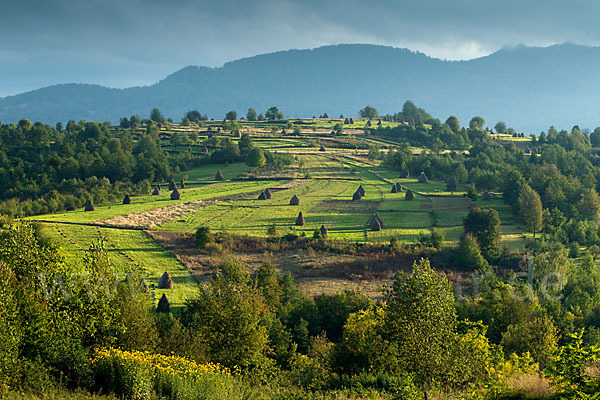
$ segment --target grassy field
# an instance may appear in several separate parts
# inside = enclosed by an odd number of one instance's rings
[[[197,290],[197,284],[188,270],[172,255],[166,251],[144,232],[140,231],[60,224],[45,224],[44,228],[47,233],[56,239],[67,263],[77,267],[81,262],[91,243],[95,241],[103,241],[111,262],[115,265],[120,273],[125,274],[134,270],[145,280],[151,289],[151,293],[156,302],[165,292],[174,310],[182,307],[185,299],[194,295]],[[153,285],[157,285],[160,277],[165,271],[169,272],[174,282],[174,289],[164,290],[153,288]]]

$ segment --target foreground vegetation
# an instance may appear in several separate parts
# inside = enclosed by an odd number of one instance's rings
[[[238,121],[233,113],[217,123],[191,111],[180,124],[170,123],[155,109],[148,121],[128,117],[119,127],[87,122],[69,123],[65,131],[27,122],[0,126],[3,162],[0,177],[5,185],[0,249],[0,394],[14,398],[31,393],[44,396],[198,399],[231,398],[297,399],[357,398],[422,399],[594,398],[599,391],[600,299],[600,198],[598,194],[600,129],[589,135],[575,126],[570,132],[551,130],[529,139],[497,123],[493,133],[478,116],[464,129],[454,116],[442,123],[408,101],[400,113],[379,117],[371,106],[362,110],[363,119],[284,120],[275,107],[267,117]],[[322,280],[344,280],[348,285],[320,291]],[[80,210],[89,199],[94,205],[91,212]],[[368,295],[357,288],[371,282]],[[300,204],[289,204],[295,194]],[[150,194],[160,184],[160,194]]]

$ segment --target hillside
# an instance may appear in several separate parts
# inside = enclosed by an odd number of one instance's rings
[[[405,49],[368,45],[348,45],[328,46],[310,50],[293,50],[257,56],[230,62],[219,68],[189,66],[180,70],[151,86],[113,89],[83,84],[62,84],[0,99],[0,121],[15,122],[24,117],[49,123],[74,119],[118,121],[120,117],[136,113],[145,117],[151,108],[159,107],[165,115],[178,121],[187,110],[196,109],[218,120],[232,108],[242,115],[250,106],[262,112],[274,104],[290,116],[309,117],[326,112],[330,115],[354,115],[366,104],[375,105],[382,113],[395,113],[408,98],[442,120],[454,113],[464,125],[473,115],[482,115],[492,127],[500,118],[519,131],[538,133],[552,124],[560,128],[570,129],[575,124],[592,129],[599,124],[596,111],[600,102],[595,94],[600,88],[600,80],[596,79],[595,67],[600,59],[600,48],[565,44],[542,48],[521,46],[503,49],[486,57],[462,62],[437,60]]]

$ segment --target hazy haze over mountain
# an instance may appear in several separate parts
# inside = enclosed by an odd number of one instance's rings
[[[578,123],[582,129],[600,125],[600,100],[596,95],[600,87],[596,69],[600,61],[600,48],[568,44],[540,48],[521,46],[503,49],[491,55],[468,61],[444,61],[405,49],[368,45],[349,45],[327,46],[310,50],[292,50],[257,56],[230,62],[218,68],[187,66],[151,86],[123,89],[111,89],[95,85],[72,84],[58,85],[0,99],[0,121],[14,122],[23,117],[50,123],[75,119],[118,121],[120,117],[136,113],[145,118],[152,107],[159,107],[166,116],[179,120],[187,110],[197,109],[218,120],[229,110],[235,110],[242,116],[250,106],[261,112],[276,104],[288,117],[311,117],[326,112],[331,116],[356,115],[359,109],[369,104],[379,109],[381,113],[396,113],[406,100],[411,100],[442,120],[454,113],[465,126],[473,115],[482,115],[491,127],[500,119],[521,132],[538,133],[553,124],[558,128],[569,128]]]

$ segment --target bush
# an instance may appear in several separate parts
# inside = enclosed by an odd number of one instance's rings
[[[190,400],[203,399],[242,399],[242,391],[239,379],[227,369],[215,364],[199,364],[181,357],[159,355],[146,352],[129,352],[111,348],[103,348],[97,352],[96,356],[90,362],[93,374],[95,388],[107,393],[111,393],[131,399],[146,399],[157,397],[164,399]]]
[[[210,235],[210,231],[209,227],[203,226],[202,226],[197,229],[195,236],[195,239],[197,247],[201,248],[205,248],[207,244],[211,243],[212,241],[212,236]]]

